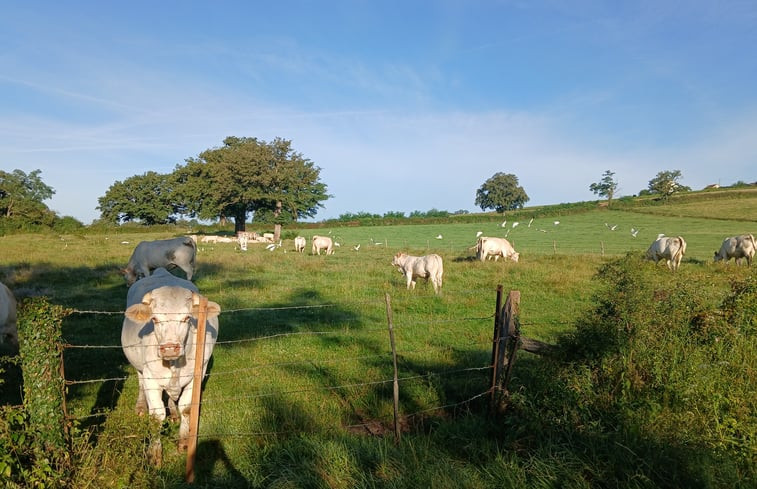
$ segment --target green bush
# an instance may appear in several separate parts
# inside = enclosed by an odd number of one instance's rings
[[[570,419],[606,447],[605,461],[615,473],[613,481],[632,477],[628,471],[640,470],[658,486],[718,487],[746,487],[757,478],[757,406],[754,401],[757,390],[757,339],[755,335],[757,312],[757,287],[753,276],[733,281],[730,288],[714,287],[706,276],[675,274],[642,260],[639,254],[631,254],[602,266],[596,278],[603,284],[594,301],[595,306],[570,337],[561,343],[568,367],[559,366],[552,376],[561,379],[556,395],[551,399],[548,411]],[[621,460],[618,447],[624,447],[630,460]],[[628,461],[635,460],[640,464],[631,469]]]

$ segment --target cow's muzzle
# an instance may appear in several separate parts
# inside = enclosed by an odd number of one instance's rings
[[[159,345],[159,355],[161,359],[168,360],[174,360],[178,358],[183,355],[183,349],[179,343],[167,343]]]

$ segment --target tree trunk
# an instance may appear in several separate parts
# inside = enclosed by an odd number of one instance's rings
[[[237,211],[234,217],[235,225],[235,234],[237,234],[241,231],[246,231],[246,211]]]
[[[281,223],[276,222],[274,229],[274,242],[279,242],[281,234]],[[282,211],[282,204],[281,200],[276,202],[276,207],[274,211],[274,219],[277,221]]]

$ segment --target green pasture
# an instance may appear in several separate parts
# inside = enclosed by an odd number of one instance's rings
[[[689,245],[677,280],[705,283],[719,294],[732,282],[754,274],[749,268],[712,263],[712,255],[725,236],[757,231],[755,221],[684,217],[605,209],[554,218],[485,223],[287,229],[281,247],[271,251],[257,244],[242,252],[235,243],[198,244],[196,283],[202,293],[222,306],[219,340],[204,391],[198,459],[199,487],[592,487],[590,457],[542,444],[536,452],[520,453],[515,445],[503,450],[498,441],[528,427],[508,425],[506,418],[493,420],[487,416],[493,318],[497,285],[522,292],[521,319],[523,335],[555,343],[584,319],[600,286],[593,278],[600,267],[629,253],[641,255],[659,233],[683,236]],[[77,487],[182,487],[184,457],[175,452],[173,425],[163,429],[165,463],[159,470],[144,464],[144,422],[133,414],[137,382],[120,349],[120,330],[127,289],[119,273],[138,242],[184,234],[190,229],[178,229],[173,233],[0,236],[0,278],[20,296],[42,295],[74,311],[64,320],[64,337],[71,346],[64,352],[68,410],[80,429],[93,433],[78,467]],[[445,268],[443,292],[438,297],[424,280],[411,292],[390,261],[396,251],[441,254]],[[403,441],[397,448],[392,440],[392,365],[387,323],[387,294],[390,301],[397,338]],[[520,261],[477,262],[471,249],[480,230],[485,236],[507,236],[521,254]],[[541,359],[524,353],[514,376],[516,398],[532,379]],[[312,234],[331,235],[340,245],[333,256],[311,256],[309,247]],[[294,253],[292,239],[297,233],[309,238],[305,254]],[[666,277],[669,270],[644,261],[647,272]],[[3,385],[5,402],[14,400],[13,383]],[[654,483],[641,481],[637,487],[655,487]]]

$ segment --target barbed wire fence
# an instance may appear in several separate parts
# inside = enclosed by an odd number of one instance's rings
[[[249,393],[226,396],[209,396],[200,401],[200,406],[209,406],[232,402],[237,403],[250,402],[281,395],[293,396],[317,391],[330,392],[348,391],[368,387],[376,388],[454,376],[472,376],[485,385],[486,375],[491,373],[494,365],[486,364],[443,369],[427,373],[398,372],[395,365],[395,376],[360,382],[349,382],[324,385],[296,386],[282,391]],[[436,348],[401,349],[399,356],[396,349],[388,348],[384,352],[315,360],[311,359],[289,359],[279,362],[257,363],[247,366],[224,370],[214,366],[205,376],[207,382],[212,382],[214,378],[233,377],[272,368],[283,368],[292,369],[303,368],[312,369],[341,363],[376,362],[389,366],[393,364],[392,355],[397,355],[401,366],[414,356],[426,354]],[[243,344],[308,337],[333,337],[363,335],[384,335],[384,341],[389,345],[389,332],[394,325],[390,322],[389,327],[382,325],[363,328],[358,331],[333,330],[284,332],[217,341],[213,356],[217,358],[227,351],[219,346],[231,347]],[[492,394],[492,388],[488,387],[459,401],[447,403],[403,413],[402,418],[406,420],[433,412],[466,407],[479,398]],[[457,325],[463,322],[470,322],[478,325],[489,324],[482,330],[489,330],[498,313],[494,309],[491,314],[480,317],[468,317],[437,319],[426,322],[413,322],[414,327],[433,326],[436,333],[446,324]],[[228,316],[254,312],[299,311],[336,307],[335,303],[297,306],[237,308],[223,311],[221,315]],[[66,387],[122,382],[132,378],[134,373],[121,376],[84,379],[64,379]],[[386,425],[393,420],[386,417],[380,417],[342,426],[342,429],[361,429],[369,433],[376,433],[378,424]],[[247,432],[199,433],[200,438],[215,437],[246,437],[288,433],[292,432],[251,431]],[[121,350],[123,345],[67,344],[62,345],[64,350],[99,350],[106,349]],[[484,352],[492,348],[495,338],[457,343],[458,348],[470,348]],[[89,414],[67,415],[66,420],[71,422],[106,416],[110,413],[106,410]],[[123,315],[125,311],[73,310],[74,315]],[[388,293],[386,297],[387,313],[391,318]],[[400,320],[399,331],[410,326]],[[397,426],[399,413],[395,413],[393,422]],[[393,397],[398,398],[396,391]]]

